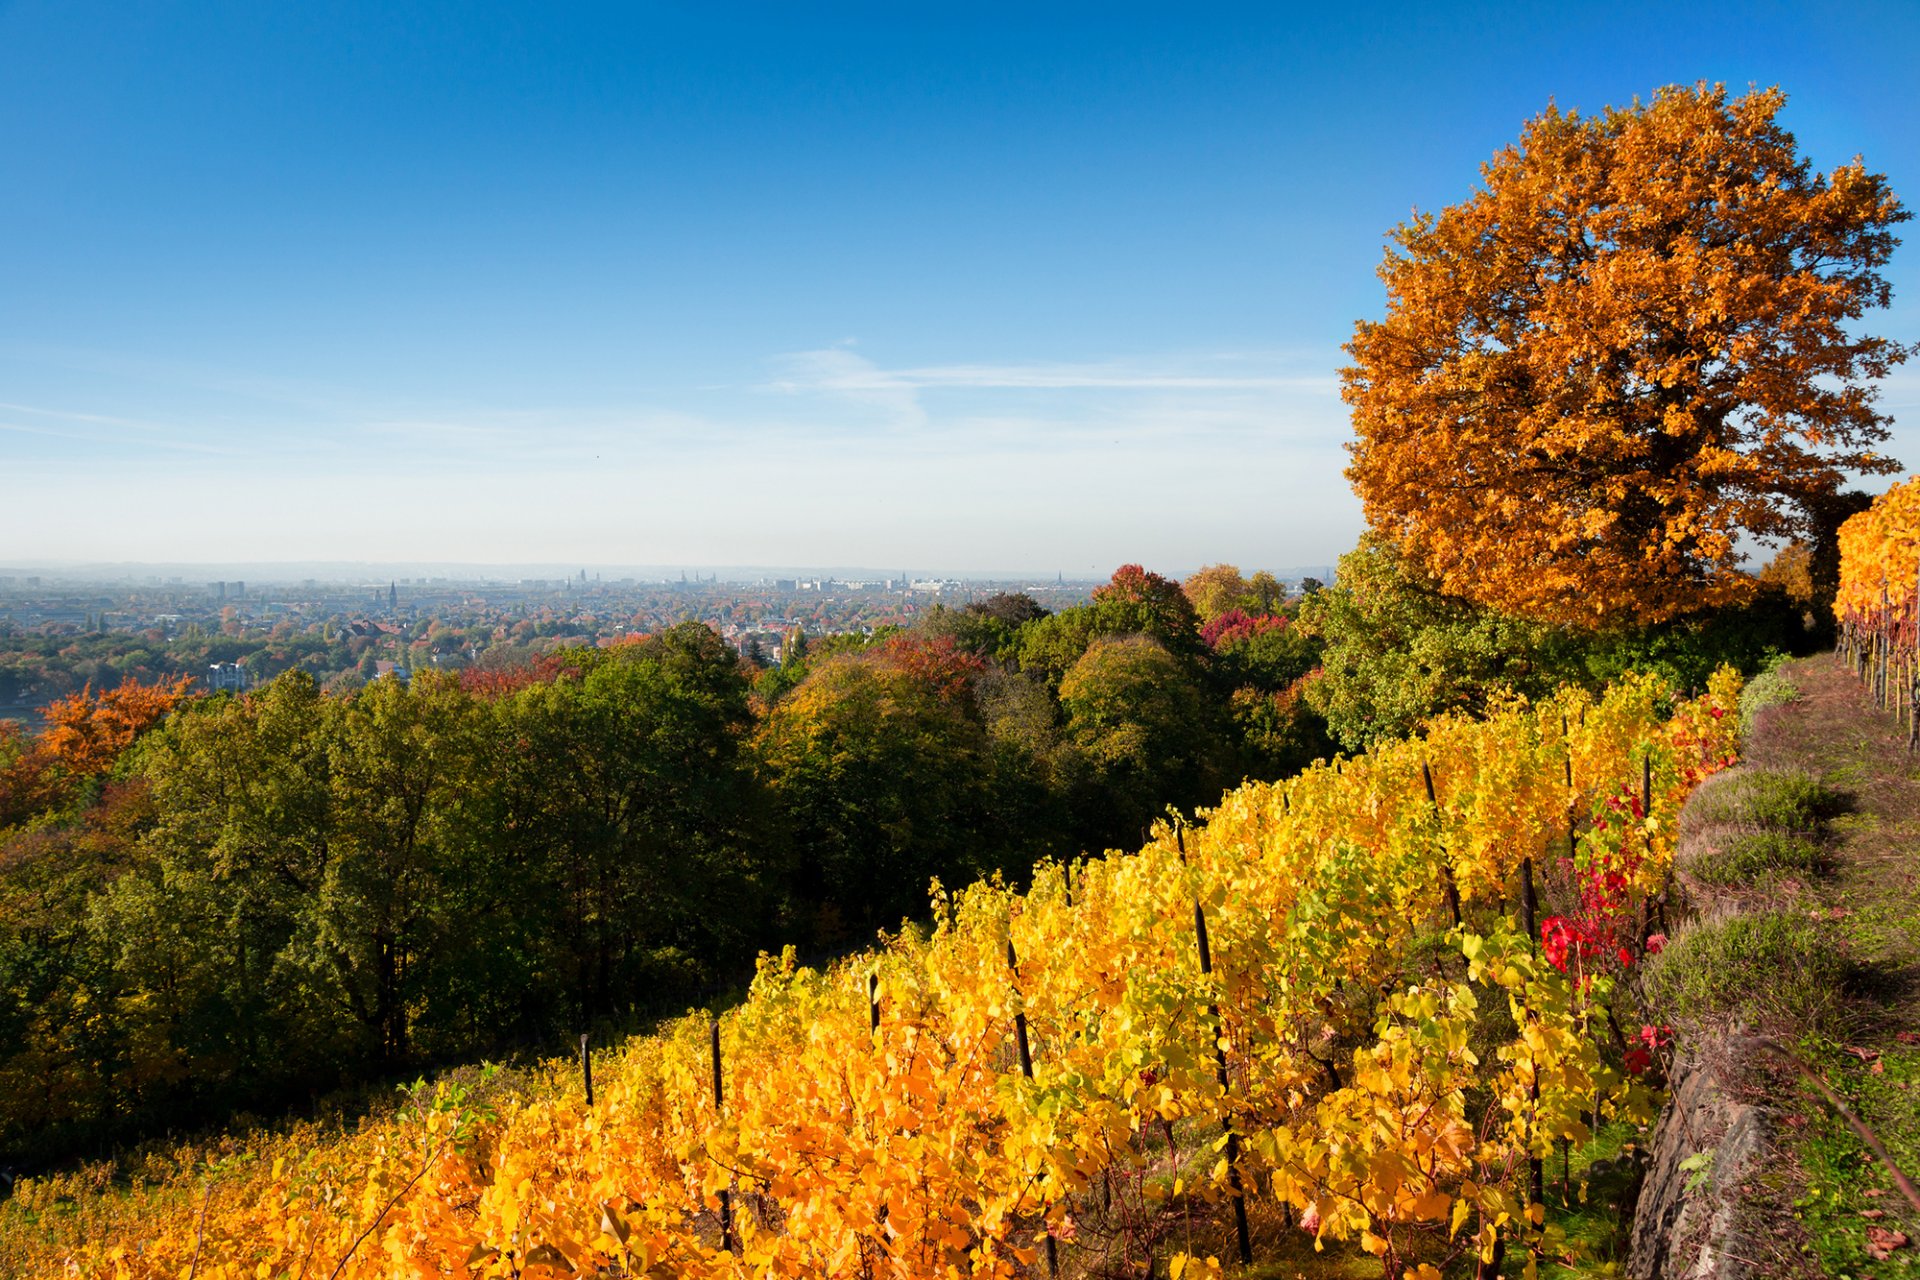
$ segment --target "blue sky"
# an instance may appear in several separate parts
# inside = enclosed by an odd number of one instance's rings
[[[1374,274],[1387,228],[1467,195],[1481,163],[1549,101],[1589,110],[1695,79],[1785,87],[1788,125],[1822,168],[1858,154],[1920,202],[1920,120],[1911,86],[1920,4],[1206,6],[126,4],[0,4],[0,562],[331,559],[726,564],[867,564],[1102,573],[1135,559],[1173,573],[1225,558],[1250,569],[1328,562],[1353,542],[1361,519],[1344,479],[1339,343],[1384,301]],[[1920,340],[1920,245],[1895,258],[1896,305],[1876,331]],[[1888,408],[1920,423],[1920,383],[1909,369],[1886,390]]]

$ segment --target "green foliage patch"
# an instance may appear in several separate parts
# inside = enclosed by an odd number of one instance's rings
[[[1770,830],[1734,837],[1696,857],[1689,869],[1695,878],[1708,885],[1733,887],[1759,883],[1781,875],[1805,875],[1818,871],[1823,861],[1822,847],[1814,841],[1796,833]]]
[[[1806,1182],[1793,1208],[1807,1231],[1808,1246],[1828,1276],[1920,1277],[1920,1250],[1904,1246],[1877,1260],[1869,1254],[1867,1227],[1875,1224],[1915,1234],[1911,1215],[1887,1171],[1846,1124],[1823,1105],[1814,1102],[1813,1121],[1796,1149]],[[1920,1048],[1891,1049],[1875,1057],[1873,1070],[1861,1070],[1858,1056],[1839,1045],[1822,1045],[1820,1066],[1904,1170],[1920,1165]]]
[[[1785,659],[1781,657],[1768,662],[1763,670],[1748,681],[1742,691],[1739,709],[1741,735],[1744,740],[1752,734],[1757,716],[1765,708],[1793,701],[1800,696],[1798,688],[1780,671]]]
[[[1844,798],[1822,780],[1802,770],[1753,770],[1744,771],[1701,793],[1693,819],[1703,823],[1766,827],[1786,831],[1813,832],[1844,809]]]
[[[1829,930],[1798,913],[1759,912],[1703,921],[1685,928],[1647,967],[1645,982],[1651,1003],[1678,1023],[1701,1029],[1716,1026],[1748,1025],[1784,1035],[1799,1035],[1832,1023],[1849,968]]]
[[[1504,696],[1540,697],[1569,682],[1596,690],[1630,672],[1656,673],[1678,689],[1700,688],[1723,663],[1752,674],[1787,653],[1807,651],[1819,638],[1806,627],[1802,610],[1779,588],[1764,588],[1746,604],[1699,613],[1656,625],[1587,632],[1511,616],[1446,593],[1409,564],[1391,541],[1370,533],[1340,561],[1337,585],[1312,596],[1301,608],[1301,624],[1324,642],[1323,677],[1309,686],[1312,705],[1325,716],[1333,737],[1347,750],[1361,750],[1371,742],[1418,732],[1420,722],[1450,710],[1480,715]]]

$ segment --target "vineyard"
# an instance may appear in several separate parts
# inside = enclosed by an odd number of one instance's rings
[[[1375,1255],[1389,1278],[1567,1258],[1579,1248],[1546,1213],[1543,1183],[1554,1156],[1607,1121],[1651,1116],[1665,1035],[1636,1012],[1639,966],[1662,943],[1676,811],[1695,784],[1733,758],[1737,678],[1725,671],[1690,701],[1647,677],[1431,725],[1427,734],[1231,794],[1197,826],[1170,819],[1139,852],[1039,868],[1025,893],[994,883],[934,892],[934,921],[820,973],[767,957],[745,1001],[716,1019],[695,1014],[592,1059],[590,1084],[573,1064],[552,1064],[547,1085],[485,1105],[454,1082],[420,1089],[398,1115],[335,1138],[293,1131],[161,1183],[61,1204],[73,1186],[25,1181],[0,1213],[0,1239],[37,1214],[43,1243],[23,1271],[88,1277],[655,1276],[690,1277],[1200,1275],[1267,1249],[1286,1233]],[[1191,1244],[1194,1218],[1238,1225],[1210,1252]]]
[[[1839,625],[1838,649],[1843,659],[1866,684],[1878,705],[1907,719],[1910,747],[1920,735],[1920,691],[1920,595],[1920,479],[1909,479],[1876,498],[1869,508],[1846,521],[1839,531],[1840,582],[1834,608]]]

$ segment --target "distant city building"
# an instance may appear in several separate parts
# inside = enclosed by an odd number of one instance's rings
[[[215,691],[225,691],[242,692],[251,687],[251,681],[246,670],[237,663],[212,663],[209,668],[206,679],[210,688]]]

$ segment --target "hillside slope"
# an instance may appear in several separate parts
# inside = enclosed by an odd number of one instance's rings
[[[1715,780],[1690,805],[1678,867],[1696,917],[1669,954],[1692,950],[1666,977],[1675,1016],[1695,1023],[1684,1087],[1639,1215],[1634,1275],[1896,1277],[1920,1275],[1920,1214],[1906,1201],[1890,1172],[1814,1081],[1824,1082],[1910,1177],[1920,1170],[1920,757],[1908,755],[1906,728],[1874,708],[1861,683],[1825,654],[1781,668],[1787,700],[1757,710],[1747,734],[1744,768]],[[1698,1260],[1709,1235],[1718,1260]],[[1682,1217],[1682,1201],[1696,1196],[1701,1208]]]

